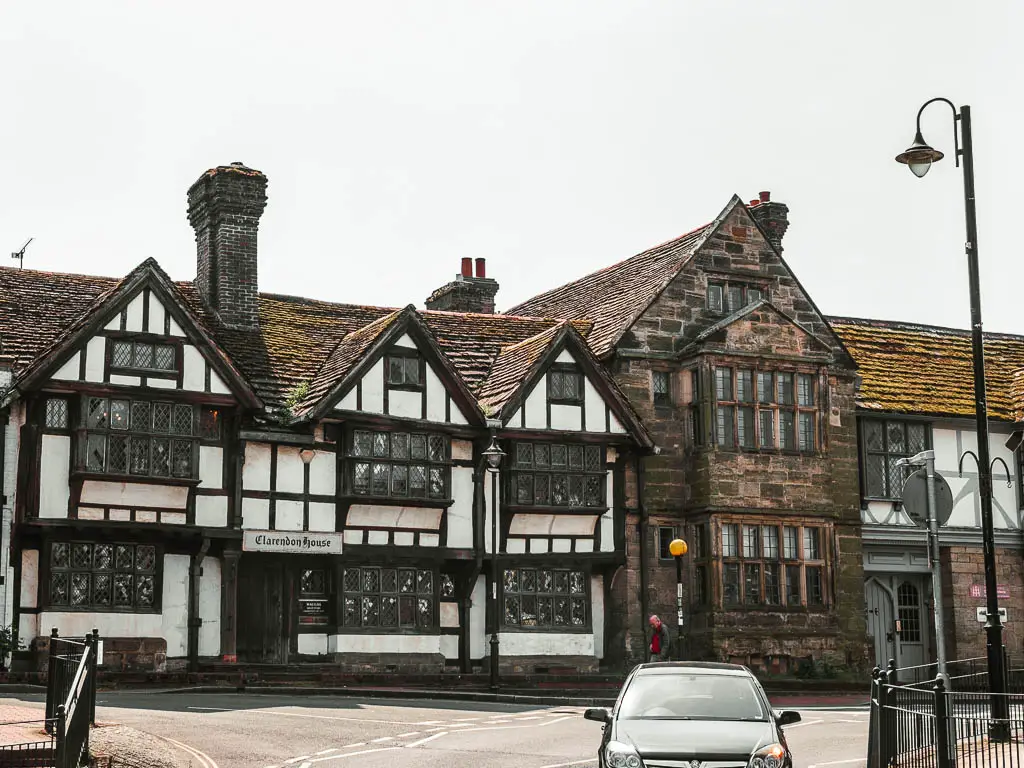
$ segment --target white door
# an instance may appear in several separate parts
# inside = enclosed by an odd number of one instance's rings
[[[893,599],[887,585],[877,578],[869,578],[866,583],[865,590],[867,609],[867,626],[868,634],[873,640],[876,666],[885,669],[890,659],[897,659]]]
[[[899,668],[923,666],[927,661],[926,654],[926,628],[924,623],[925,615],[921,583],[918,578],[911,577],[897,580],[898,585],[896,589],[897,605],[897,637],[899,645],[897,661]]]

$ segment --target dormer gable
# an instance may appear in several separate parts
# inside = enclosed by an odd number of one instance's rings
[[[828,343],[784,313],[767,300],[761,299],[744,307],[706,329],[697,335],[693,347],[683,351],[683,355],[699,350],[758,355],[769,354],[775,357],[787,357],[804,359],[817,357],[826,362],[833,358],[833,349]]]

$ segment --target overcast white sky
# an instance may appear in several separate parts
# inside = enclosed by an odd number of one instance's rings
[[[207,167],[239,160],[268,174],[270,200],[259,231],[261,290],[392,306],[417,303],[457,272],[460,256],[487,257],[489,273],[500,282],[499,310],[712,220],[734,192],[749,200],[765,189],[792,209],[784,255],[823,312],[967,327],[968,311],[961,176],[953,164],[950,112],[936,105],[925,116],[925,137],[949,156],[921,181],[892,160],[912,139],[916,109],[937,94],[973,106],[985,328],[1024,333],[1020,301],[1024,112],[1023,3],[1018,0],[899,2],[555,0],[285,3],[221,2],[7,2],[0,5],[0,258],[34,235],[25,265],[40,269],[121,275],[151,255],[177,280],[195,274],[194,239],[185,216],[185,190]]]

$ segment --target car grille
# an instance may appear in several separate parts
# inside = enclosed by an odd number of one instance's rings
[[[705,761],[698,758],[684,760],[668,760],[662,759],[648,760],[644,760],[644,765],[648,768],[746,768],[748,762],[744,760],[712,761]]]

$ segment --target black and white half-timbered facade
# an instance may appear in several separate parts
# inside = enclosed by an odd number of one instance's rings
[[[349,667],[439,668],[448,663],[469,670],[489,655],[488,634],[497,627],[503,664],[518,665],[541,658],[593,669],[608,653],[607,618],[612,577],[625,563],[627,489],[639,456],[653,449],[646,430],[587,342],[589,323],[442,310],[391,309],[321,302],[257,292],[257,229],[266,200],[264,174],[235,163],[209,170],[188,191],[188,215],[197,236],[197,276],[192,282],[174,282],[150,259],[121,280],[0,268],[0,411],[3,436],[0,466],[11,547],[5,582],[5,616],[26,644],[57,627],[62,635],[80,635],[94,628],[123,652],[121,663],[159,669],[210,660],[270,663],[330,662]],[[451,291],[486,290],[491,282],[465,264]],[[483,453],[494,438],[505,454],[497,474],[488,473]],[[499,583],[490,582],[495,557]]]

